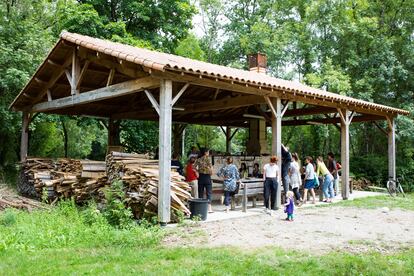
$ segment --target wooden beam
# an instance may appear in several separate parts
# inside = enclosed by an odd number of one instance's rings
[[[77,49],[75,48],[73,49],[72,58],[72,70],[71,74],[72,78],[71,85],[71,95],[78,95],[79,93],[79,89],[77,84],[78,84],[81,71],[80,62],[79,58],[77,54]]]
[[[283,116],[284,117],[297,117],[311,115],[325,114],[334,113],[338,112],[336,108],[324,107],[309,107],[311,108],[292,109],[288,109]]]
[[[86,72],[88,69],[90,62],[89,60],[86,60],[84,66],[83,66],[79,76],[78,81],[76,85],[76,89],[79,90],[80,88],[81,83],[86,73]]]
[[[378,123],[379,122],[373,121],[374,125],[385,135],[388,136],[388,132],[381,127]]]
[[[281,140],[282,134],[282,106],[280,98],[272,98],[271,100],[267,97],[270,102],[270,106],[273,112],[272,117],[272,155],[277,156],[279,160],[278,164],[279,168],[279,172],[277,182],[278,180],[278,186],[276,196],[276,201],[275,205],[270,207],[273,208],[279,209],[281,205],[281,174],[282,170],[281,166],[282,162],[281,150],[282,144]]]
[[[180,98],[190,85],[189,83],[186,83],[178,92],[173,99],[171,104],[172,104],[173,107],[175,104]]]
[[[342,123],[342,120],[339,118],[318,118],[314,119],[292,120],[285,120],[281,123],[285,126],[307,125],[318,124],[335,124]],[[353,122],[358,122],[377,121],[384,120],[384,117],[380,116],[372,115],[361,115],[353,117]]]
[[[113,57],[100,53],[97,55],[92,53],[92,51],[83,47],[80,47],[79,54],[81,58],[89,60],[94,63],[100,65],[109,69],[114,69],[120,73],[126,76],[133,78],[138,78],[149,75],[148,73],[141,70],[139,70],[139,66],[135,64],[129,63],[127,61],[123,61],[121,65],[117,60],[116,61]],[[131,66],[127,66],[126,63],[131,64]]]
[[[267,113],[262,110],[259,105],[256,104],[255,107],[256,109],[260,114],[262,116],[265,118],[266,122],[271,122],[271,117],[269,117]]]
[[[112,68],[109,73],[107,81],[106,86],[110,86],[112,84],[115,73],[115,69]]]
[[[217,87],[216,90],[213,96],[212,100],[216,100],[218,95],[220,91],[219,87],[218,89]]]
[[[396,180],[396,155],[395,134],[395,121],[393,117],[387,117],[387,121],[389,125],[388,132],[388,173],[389,179]]]
[[[160,114],[160,106],[157,101],[154,97],[151,92],[145,89],[145,93],[150,101],[153,107],[156,111],[158,114],[159,116]]]
[[[281,112],[281,116],[283,117],[289,106],[290,102],[291,101],[285,101],[284,107],[283,108]]]
[[[144,78],[129,81],[90,91],[71,96],[58,99],[48,102],[44,102],[36,104],[31,108],[31,112],[42,112],[65,108],[88,103],[109,99],[111,98],[123,96],[140,91],[157,87],[160,81],[151,77],[146,77]]]
[[[52,98],[50,89],[47,89],[47,96],[48,102],[52,101],[53,99]]]
[[[50,79],[47,84],[43,87],[39,94],[36,98],[34,102],[35,103],[36,103],[42,100],[42,99],[47,92],[47,90],[51,88],[62,75],[65,71],[66,68],[71,64],[72,60],[72,56],[68,57],[67,57],[64,63],[65,64],[60,65],[60,66],[52,75]]]
[[[232,134],[231,134],[230,139],[231,141],[237,132],[238,132],[239,128],[236,128]]]
[[[278,116],[278,114],[272,102],[268,96],[266,96],[264,97],[268,105],[271,110],[272,116],[272,118]]]
[[[22,115],[22,130],[21,137],[20,156],[20,161],[22,162],[26,161],[28,152],[28,145],[29,139],[28,130],[29,132],[30,114],[27,112],[23,112]]]
[[[175,104],[182,95],[186,90],[189,86],[191,84],[187,83],[186,83],[177,94],[173,99],[172,102],[172,106],[176,105]]]
[[[159,176],[158,199],[158,218],[161,225],[165,226],[170,220],[171,203],[170,184],[171,178],[170,174],[171,170],[171,139],[172,117],[172,80],[161,80],[160,89],[160,106],[159,129]]]
[[[384,116],[392,113],[389,113],[372,108],[367,108],[346,103],[340,103],[333,99],[328,99],[316,96],[312,96],[306,95],[298,91],[291,90],[266,86],[262,86],[250,84],[243,84],[234,80],[211,79],[207,76],[199,77],[189,73],[185,74],[181,72],[175,72],[173,68],[171,71],[162,71],[152,70],[151,75],[158,78],[163,78],[167,77],[181,82],[188,82],[191,84],[207,87],[214,88],[248,94],[273,97],[280,97],[281,99],[301,102],[307,104],[335,108],[347,109],[355,111],[359,113],[370,114]]]
[[[198,113],[204,112],[213,111],[243,107],[252,105],[258,103],[262,103],[264,102],[263,98],[255,96],[250,95],[248,96],[231,97],[213,101],[192,104],[188,104],[184,105],[185,111],[179,113],[184,114],[197,112]]]
[[[224,130],[223,126],[220,126],[220,128],[222,131],[225,136],[227,134],[225,128]]]
[[[350,123],[349,119],[350,115],[350,110],[338,110],[342,120],[341,125],[341,163],[342,167],[341,172],[342,189],[341,190],[342,198],[346,201],[349,197],[350,190],[349,181],[349,154],[350,146],[349,129]]]

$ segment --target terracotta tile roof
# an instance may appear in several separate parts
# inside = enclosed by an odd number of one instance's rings
[[[269,86],[279,89],[299,93],[306,95],[320,97],[330,101],[335,101],[351,105],[355,105],[366,108],[371,108],[393,113],[406,115],[410,113],[404,110],[377,104],[317,89],[297,82],[289,81],[254,72],[227,67],[195,60],[183,57],[135,47],[105,40],[68,32],[62,32],[61,38],[86,48],[94,50],[156,70],[165,70],[172,69],[181,71],[201,74],[223,79],[228,79],[245,83],[249,83],[254,85]]]

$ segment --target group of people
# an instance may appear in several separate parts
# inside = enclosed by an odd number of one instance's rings
[[[307,156],[305,159],[305,166],[301,169],[300,160],[297,153],[290,153],[288,148],[282,145],[282,149],[281,172],[279,172],[278,157],[274,156],[270,157],[270,162],[265,164],[261,171],[259,164],[255,163],[251,174],[249,174],[245,163],[242,163],[239,170],[233,162],[233,157],[226,157],[226,163],[217,171],[217,176],[223,178],[224,200],[224,204],[228,213],[232,195],[237,193],[241,184],[239,179],[249,177],[263,178],[264,184],[264,196],[265,212],[270,213],[277,208],[275,207],[277,193],[281,183],[285,191],[283,200],[288,214],[287,220],[293,220],[293,213],[294,205],[299,205],[307,203],[308,191],[312,197],[312,203],[316,203],[315,190],[319,185],[321,177],[322,189],[324,196],[324,202],[331,203],[335,195],[335,191],[338,181],[338,167],[333,152],[328,153],[328,162],[326,166],[323,157],[319,156],[314,164],[313,157]],[[202,149],[199,153],[194,146],[188,156],[189,160],[185,168],[186,181],[190,183],[192,190],[192,196],[196,198],[202,198],[205,196],[209,202],[208,212],[213,212],[211,207],[212,193],[212,183],[213,167],[211,161],[209,149]],[[302,185],[302,175],[304,175],[304,192],[302,197],[299,190]],[[178,160],[176,155],[173,155],[172,165],[176,164],[178,167]],[[182,167],[177,170],[184,171]]]
[[[285,193],[285,211],[287,214],[287,220],[292,221],[293,215],[294,205],[306,204],[307,200],[308,192],[310,192],[312,199],[312,204],[316,203],[315,193],[314,189],[318,187],[321,180],[322,184],[322,189],[324,197],[323,202],[331,203],[335,196],[335,190],[337,189],[339,177],[338,171],[340,166],[336,161],[333,152],[328,153],[328,166],[326,166],[321,155],[316,159],[316,163],[313,162],[313,158],[308,155],[305,159],[305,166],[302,170],[299,163],[299,158],[297,153],[289,153],[288,149],[282,145],[282,170],[280,178],[278,172],[278,157],[271,157],[270,163],[265,165],[263,169],[264,173],[264,190],[265,212],[269,213],[275,209],[275,201],[278,187],[279,189],[278,181],[281,178]],[[302,171],[304,172],[304,193],[302,199],[299,189],[302,184]]]

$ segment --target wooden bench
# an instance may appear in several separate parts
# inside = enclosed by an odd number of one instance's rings
[[[258,198],[263,196],[264,191],[263,184],[263,179],[259,178],[249,178],[247,179],[242,179],[241,182],[242,183],[237,194],[233,195],[231,203],[231,209],[234,210],[236,205],[235,203],[241,200],[242,204],[242,211],[246,213],[248,200],[251,199],[252,201],[252,207],[256,207]],[[223,180],[213,178],[213,197],[219,196],[220,198],[224,195],[223,184]]]

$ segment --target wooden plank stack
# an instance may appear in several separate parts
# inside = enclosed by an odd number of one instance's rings
[[[158,190],[159,172],[157,160],[149,160],[147,156],[115,152],[108,154],[106,161],[107,165],[107,174],[110,181],[118,179],[122,180],[126,188],[127,196],[127,202],[133,211],[135,218],[150,218],[157,215],[158,207]],[[191,197],[189,184],[185,182],[183,177],[176,172],[171,172],[171,209],[172,207],[171,218],[172,221],[177,221],[177,211],[186,214],[190,213],[187,207],[187,202]]]
[[[132,209],[135,217],[150,219],[158,213],[158,182],[159,175],[158,160],[150,160],[147,155],[111,152],[107,157],[105,162],[84,160],[66,159],[28,158],[26,162],[22,164],[21,186],[20,193],[40,199],[46,192],[50,201],[59,198],[74,198],[77,203],[82,204],[93,198],[98,202],[104,202],[105,196],[104,192],[114,180],[123,180],[128,205]],[[191,214],[186,204],[191,197],[189,184],[185,182],[183,177],[173,170],[171,176],[171,221],[177,221],[180,212],[186,215]]]
[[[69,198],[74,197],[76,202],[82,203],[92,198],[103,198],[103,192],[99,189],[109,184],[108,183],[105,170],[105,162],[93,161],[83,161],[72,159],[61,158],[56,160],[43,158],[29,158],[22,165],[20,186],[18,190],[21,194],[39,199],[43,197],[44,193],[47,193],[47,197],[51,200],[58,198]],[[85,170],[83,170],[83,164],[85,164]],[[94,178],[91,176],[97,176]]]

